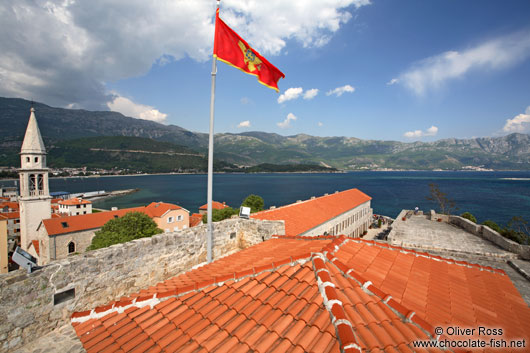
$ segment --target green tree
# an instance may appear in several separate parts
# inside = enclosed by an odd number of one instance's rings
[[[525,244],[526,245],[530,244],[530,226],[526,220],[522,217],[514,216],[508,223],[507,231],[511,233],[517,240],[513,239],[514,240],[521,244]]]
[[[477,219],[470,213],[469,212],[465,212],[461,214],[461,217],[469,220],[472,222],[477,223]]]
[[[427,200],[436,202],[439,206],[442,214],[450,215],[452,211],[456,210],[455,202],[447,197],[447,194],[441,191],[440,190],[437,184],[433,183],[429,183],[430,192],[430,196],[426,197]]]
[[[247,196],[243,202],[242,202],[241,206],[250,207],[251,209],[251,213],[257,212],[263,210],[264,206],[264,202],[263,198],[257,195],[252,194],[248,196]]]
[[[218,222],[231,217],[231,216],[239,213],[239,210],[231,208],[232,207],[225,207],[227,208],[219,209],[213,209],[212,212],[212,222]],[[205,224],[207,223],[207,214],[204,214],[202,219]]]
[[[121,217],[109,220],[100,230],[96,232],[91,244],[87,250],[93,250],[106,247],[115,244],[127,242],[132,240],[155,235],[163,232],[150,217],[143,213],[139,212],[130,212]]]

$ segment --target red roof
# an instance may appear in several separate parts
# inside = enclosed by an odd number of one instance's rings
[[[70,198],[72,199],[62,200],[58,201],[57,203],[61,205],[66,205],[71,206],[76,205],[87,204],[91,204],[91,201],[86,200],[77,198]]]
[[[19,204],[18,202],[14,202],[8,201],[6,202],[0,202],[0,209],[4,209],[2,208],[6,207],[13,210],[19,210]]]
[[[203,215],[199,213],[195,213],[191,215],[190,215],[189,219],[190,227],[194,227],[198,225],[202,224]]]
[[[263,211],[252,214],[250,218],[265,220],[285,220],[285,228],[286,235],[300,235],[324,223],[329,220],[342,214],[372,199],[358,189],[350,189],[344,191],[288,205],[270,210]]]
[[[0,218],[5,219],[19,219],[20,217],[20,216],[19,212],[7,212],[3,213],[0,213]]]
[[[182,207],[172,204],[161,202],[153,202],[147,206],[146,207],[146,213],[151,217],[161,217],[167,212],[171,210],[177,210],[182,209]]]
[[[225,202],[221,203],[222,202],[212,201],[212,209],[223,209],[229,207]],[[200,206],[199,210],[207,210],[207,204]]]
[[[146,207],[138,207],[136,208],[132,208],[113,211],[101,212],[89,214],[54,218],[42,220],[42,222],[49,236],[63,234],[85,230],[100,228],[111,219],[122,216],[129,212],[144,212]]]
[[[33,240],[31,241],[33,245],[33,248],[34,246],[36,252],[38,256],[40,256],[39,245],[39,241],[37,240]]]
[[[116,217],[120,217],[130,212],[141,212],[147,214],[150,218],[159,217],[166,213],[168,210],[181,209],[181,207],[176,205],[159,202],[154,202],[145,207],[141,207],[131,208],[114,211],[110,211],[81,215],[69,216],[57,218],[53,218],[54,216],[50,219],[42,220],[49,236],[54,235],[63,234],[85,230],[101,228],[106,223],[110,220]]]
[[[458,326],[464,328],[490,327],[504,329],[502,339],[518,338],[529,340],[530,310],[504,271],[434,256],[370,241],[347,239],[343,236],[314,238],[284,237],[269,240],[170,279],[130,296],[91,311],[74,313],[72,323],[86,351],[174,351],[337,352],[416,352],[412,342],[419,340],[453,340],[455,336],[437,336],[433,327]],[[487,342],[491,337],[481,336]],[[441,352],[437,348],[429,352]]]

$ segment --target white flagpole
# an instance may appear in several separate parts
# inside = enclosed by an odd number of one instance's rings
[[[208,263],[212,262],[213,257],[212,253],[213,241],[212,207],[213,185],[213,166],[214,130],[214,110],[215,94],[216,74],[217,70],[216,65],[216,56],[213,56],[212,65],[212,70],[211,74],[212,78],[211,85],[210,118],[209,135],[208,164],[207,199],[207,259]],[[217,0],[217,9],[219,9],[219,4],[220,0]]]

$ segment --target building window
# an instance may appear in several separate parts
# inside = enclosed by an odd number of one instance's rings
[[[34,174],[30,174],[29,178],[30,180],[29,190],[32,191],[36,190],[36,178]]]
[[[26,157],[26,162],[29,163],[30,163],[30,157]]]
[[[35,157],[34,161],[36,162],[34,163],[38,163],[38,157]]]
[[[177,217],[177,221],[182,221],[183,217],[182,215],[178,215]]]
[[[179,231],[179,229],[177,225],[175,228],[174,226],[174,231]]]
[[[70,254],[75,252],[75,243],[71,241],[70,243],[69,241],[68,248],[68,253]]]
[[[168,217],[167,222],[168,223],[173,223],[174,221],[174,217]]]

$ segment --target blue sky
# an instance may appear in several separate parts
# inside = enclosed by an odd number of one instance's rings
[[[221,2],[221,18],[287,76],[279,82],[280,94],[261,85],[255,79],[219,61],[218,68],[215,112],[215,132],[263,131],[289,135],[345,136],[376,140],[429,141],[452,137],[459,138],[498,136],[514,132],[530,133],[530,1],[427,1],[359,0],[270,2],[225,0]],[[207,132],[209,118],[211,55],[215,1],[161,1],[156,3],[96,1],[89,4],[58,2],[36,3],[29,0],[0,5],[8,35],[0,43],[5,50],[0,55],[0,95],[32,99],[52,105],[76,108],[118,110],[126,115],[178,125],[193,131]],[[51,29],[43,35],[42,26]]]

